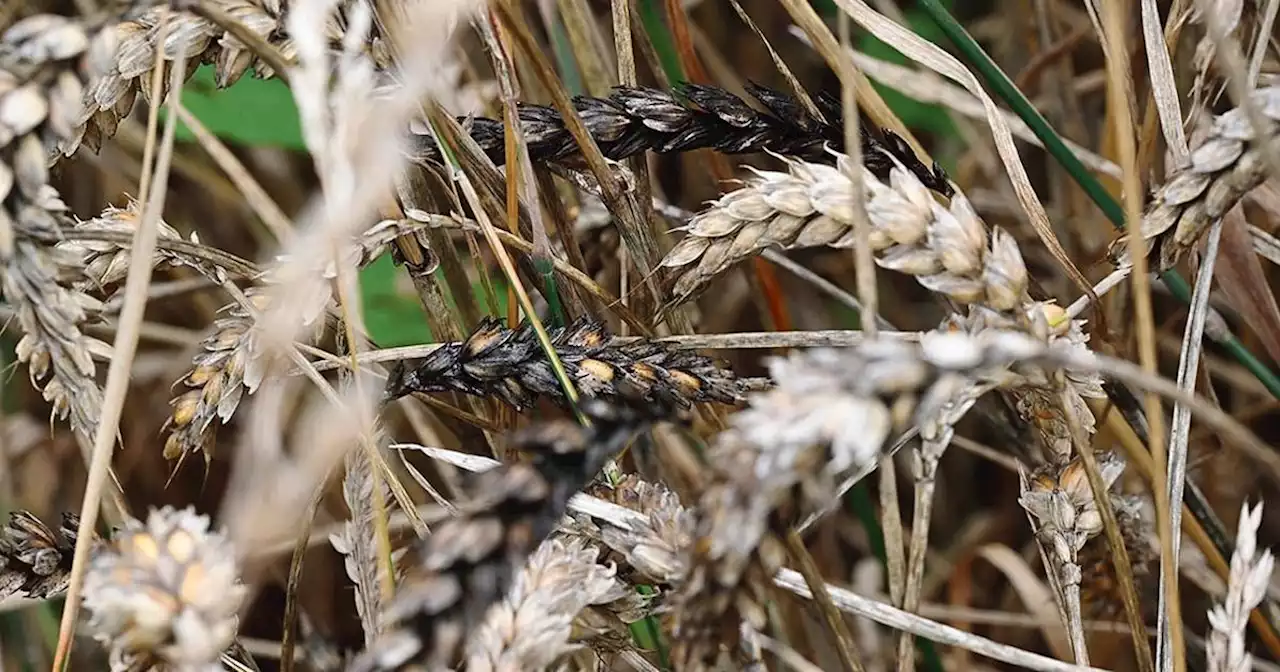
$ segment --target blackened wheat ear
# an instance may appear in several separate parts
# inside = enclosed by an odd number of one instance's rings
[[[692,352],[672,350],[660,344],[644,342],[616,346],[602,324],[582,318],[567,327],[550,331],[551,342],[571,381],[585,397],[619,397],[622,385],[635,389],[640,402],[652,409],[665,408],[684,409],[697,402],[735,403],[741,397],[742,385],[730,370],[718,367],[711,359]],[[414,392],[456,391],[481,396],[495,396],[519,410],[530,406],[542,395],[565,407],[567,400],[529,322],[525,322],[515,329],[508,329],[499,321],[488,317],[465,341],[444,345],[419,361],[401,364],[392,375],[387,388],[388,397],[395,398]]]
[[[419,547],[421,561],[408,571],[385,615],[389,630],[351,664],[347,672],[376,672],[454,669],[460,661],[467,639],[493,604],[505,596],[518,569],[561,520],[570,498],[584,488],[600,469],[653,420],[664,416],[649,416],[643,405],[626,407],[591,398],[580,405],[591,426],[586,428],[566,419],[534,425],[511,435],[511,445],[534,459],[505,465],[473,475],[464,488],[473,498],[464,505],[460,515],[443,523]]]
[[[64,512],[61,526],[54,532],[31,513],[24,511],[11,512],[7,526],[0,528],[0,602],[16,595],[38,599],[53,598],[65,592],[68,582],[79,521],[78,516]]]
[[[819,161],[828,159],[827,146],[844,147],[840,103],[828,97],[819,97],[822,119],[811,114],[790,95],[749,83],[748,90],[765,110],[758,109],[721,88],[686,83],[674,92],[640,87],[616,87],[608,98],[577,96],[573,104],[605,156],[616,161],[646,151],[669,153],[708,149],[728,154],[767,152]],[[946,175],[936,163],[931,168],[918,159],[908,143],[892,132],[875,128],[863,120],[861,139],[864,165],[883,179],[893,167],[895,159],[914,173],[926,186],[950,197],[952,189]],[[557,109],[539,105],[521,104],[518,113],[531,158],[536,161],[558,162],[577,157],[579,148]],[[506,160],[503,122],[486,118],[474,118],[469,121],[471,136],[495,164],[501,165]],[[440,163],[439,150],[430,136],[420,136],[413,159],[427,163]]]

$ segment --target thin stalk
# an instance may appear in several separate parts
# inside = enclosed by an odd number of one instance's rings
[[[108,371],[100,420],[95,434],[85,492],[80,513],[80,521],[53,667],[56,672],[68,667],[84,578],[103,491],[107,489],[112,454],[122,413],[147,302],[146,297],[154,268],[149,262],[130,265],[124,289],[126,299],[119,318],[119,329],[112,345],[113,356]],[[156,162],[154,182],[148,189],[148,201],[142,204],[139,229],[131,249],[132,259],[151,259],[155,252],[160,216],[167,193],[177,116],[172,113],[166,121]],[[169,100],[178,100],[181,94],[186,59],[180,55],[173,65]],[[156,115],[160,97],[157,91],[150,114]],[[163,25],[167,26],[167,12]]]
[[[1120,591],[1132,637],[1139,670],[1149,672],[1155,669],[1149,646],[1147,633],[1134,581],[1131,562],[1122,538],[1107,487],[1101,475],[1096,457],[1083,432],[1077,412],[1063,385],[1059,391],[1072,442],[1076,452],[1080,457],[1090,484],[1096,506],[1102,518],[1104,530],[1120,585]]]
[[[835,639],[834,644],[844,668],[853,672],[865,672],[858,656],[858,651],[853,637],[844,618],[836,607],[813,559],[807,550],[801,537],[794,529],[786,534],[786,543],[799,568],[800,573],[804,578],[817,604],[825,622]]]

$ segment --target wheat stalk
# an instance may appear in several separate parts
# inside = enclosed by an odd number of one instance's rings
[[[1140,232],[1147,242],[1150,257],[1156,270],[1165,270],[1173,266],[1207,234],[1213,222],[1222,217],[1267,176],[1266,152],[1275,150],[1280,131],[1280,86],[1256,89],[1249,96],[1266,123],[1266,128],[1256,129],[1243,108],[1238,107],[1214,118],[1203,141],[1192,150],[1185,165],[1177,166],[1157,192],[1142,219]],[[1126,267],[1130,265],[1125,238],[1112,244],[1110,255],[1116,265]]]

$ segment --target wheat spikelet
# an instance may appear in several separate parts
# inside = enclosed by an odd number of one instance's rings
[[[356,609],[361,622],[366,646],[371,644],[381,631],[382,604],[380,580],[385,576],[386,569],[376,555],[376,535],[374,499],[375,482],[382,491],[381,501],[388,501],[386,484],[373,476],[373,467],[367,455],[359,451],[350,451],[344,459],[345,469],[342,492],[350,514],[341,531],[330,536],[331,546],[343,556],[344,568],[353,585]]]
[[[166,423],[169,432],[164,449],[164,457],[171,460],[196,452],[202,452],[207,460],[211,459],[217,426],[230,421],[245,394],[253,394],[266,374],[266,365],[258,343],[258,329],[252,314],[270,309],[270,294],[265,290],[275,279],[268,273],[261,279],[263,284],[245,291],[248,307],[238,302],[223,307],[224,316],[215,321],[211,333],[202,343],[202,350],[193,359],[193,367],[180,381],[188,390],[171,400],[172,412]],[[384,252],[389,244],[401,235],[414,235],[426,226],[409,220],[386,220],[371,228],[342,248],[348,263],[362,268]],[[324,325],[323,316],[333,301],[333,282],[336,278],[338,265],[331,259],[315,269],[317,275],[326,281],[316,283],[304,306],[306,324],[315,326],[318,332]],[[197,266],[200,272],[213,275],[213,281],[223,282],[216,269]]]
[[[595,496],[643,514],[647,524],[622,527],[578,514],[565,526],[568,532],[587,536],[600,542],[613,551],[629,582],[672,586],[681,583],[688,572],[687,555],[693,545],[696,519],[693,512],[682,505],[677,495],[661,483],[645,481],[633,474],[629,474],[613,485],[600,484],[590,490]]]
[[[65,278],[75,289],[85,292],[102,290],[124,280],[132,261],[130,243],[102,240],[77,239],[59,242],[56,246],[58,251],[75,260],[75,265],[66,269]],[[96,217],[88,220],[76,220],[72,226],[76,231],[124,233],[132,237],[140,224],[140,204],[131,199],[123,208],[109,206]],[[184,265],[184,260],[163,248],[158,248],[152,264]],[[159,239],[182,240],[180,234],[163,220],[157,222]]]
[[[1259,605],[1265,596],[1275,560],[1269,550],[1257,551],[1257,532],[1261,522],[1262,503],[1252,509],[1243,505],[1238,527],[1236,549],[1232,556],[1229,573],[1227,594],[1223,603],[1210,609],[1208,616],[1210,627],[1206,642],[1208,668],[1210,672],[1246,672],[1252,668],[1251,658],[1245,648],[1245,636],[1250,612]]]
[[[569,501],[609,459],[650,422],[642,407],[615,406],[598,399],[587,399],[580,407],[592,423],[588,429],[568,421],[547,422],[516,432],[511,438],[511,446],[533,455],[533,461],[507,464],[473,475],[465,489],[473,498],[463,506],[465,511],[436,528],[418,550],[422,561],[407,572],[384,616],[389,630],[351,665],[351,672],[382,670],[434,670],[455,667],[462,659],[466,640],[494,603],[505,596],[517,570],[559,522]]]
[[[621,385],[637,389],[646,403],[683,409],[696,402],[735,403],[740,397],[740,384],[730,371],[719,367],[709,358],[686,351],[677,351],[649,341],[615,346],[602,324],[583,318],[564,328],[551,330],[551,342],[569,377],[585,397],[618,397]],[[455,391],[498,398],[518,409],[528,408],[542,395],[562,405],[568,403],[529,322],[509,330],[498,319],[486,318],[464,342],[445,345],[419,361],[400,366],[388,382],[388,395],[394,398],[413,392]]]
[[[987,234],[985,225],[962,194],[955,194],[947,207],[939,204],[912,172],[895,165],[887,182],[861,167],[866,198],[865,207],[872,228],[870,241],[878,266],[915,276],[924,287],[970,307],[966,329],[1020,329],[1045,338],[1066,339],[1083,347],[1087,339],[1079,321],[1063,321],[1061,308],[1032,301],[1027,291],[1029,275],[1016,241],[999,227]],[[836,167],[791,160],[788,172],[761,171],[743,188],[725,195],[690,221],[684,238],[661,263],[674,271],[672,305],[691,299],[728,268],[771,247],[796,248],[819,246],[850,248],[854,245],[853,186],[848,176],[854,168],[845,155],[838,155]],[[1018,399],[1023,417],[1035,425],[1053,454],[1069,454],[1069,430],[1050,390],[1025,390]],[[1070,389],[1080,417],[1092,428],[1093,419],[1082,397],[1102,395],[1096,378],[1072,381]]]
[[[469,635],[466,650],[466,669],[470,672],[493,672],[505,670],[545,670],[558,659],[573,652],[579,646],[570,642],[575,622],[586,608],[619,603],[624,610],[643,601],[633,588],[615,577],[616,569],[597,563],[600,549],[579,538],[565,538],[557,536],[544,541],[530,557],[524,568],[516,577],[507,596],[492,607],[476,631]]]
[[[778,536],[802,515],[821,508],[833,494],[837,476],[873,464],[888,440],[911,423],[926,427],[956,393],[980,380],[994,385],[1021,384],[1022,377],[1044,378],[1043,372],[1033,368],[1011,373],[1007,367],[1044,347],[1034,339],[1017,333],[988,330],[977,333],[931,332],[918,345],[892,341],[873,341],[845,350],[817,349],[771,360],[769,369],[778,387],[749,397],[750,406],[731,418],[731,427],[719,436],[711,457],[713,483],[699,500],[697,535],[688,579],[679,592],[676,657],[681,669],[703,669],[729,663],[741,643],[738,622],[759,631],[765,624],[764,602],[771,577],[781,566],[786,553]]]
[[[1205,236],[1213,222],[1225,215],[1242,198],[1266,178],[1267,170],[1264,154],[1268,146],[1275,148],[1280,124],[1280,87],[1269,87],[1252,91],[1251,98],[1267,124],[1266,128],[1255,130],[1243,108],[1236,108],[1214,119],[1203,142],[1193,149],[1185,165],[1176,167],[1158,191],[1142,219],[1141,235],[1146,239],[1154,270],[1166,270],[1174,265]],[[1124,266],[1129,264],[1126,240],[1122,238],[1112,244],[1110,256],[1117,265]]]
[[[90,442],[99,413],[102,394],[96,383],[93,354],[108,354],[110,347],[83,334],[80,327],[94,303],[90,297],[59,284],[61,269],[74,262],[43,241],[55,240],[60,233],[60,220],[67,208],[49,182],[48,158],[56,146],[71,135],[86,76],[102,63],[101,40],[94,40],[88,27],[69,18],[37,14],[19,22],[0,35],[0,269],[4,296],[17,310],[23,337],[17,348],[19,360],[28,364],[31,380],[53,406],[54,416],[67,419],[84,446]]]
[[[836,167],[789,159],[789,172],[758,171],[745,187],[722,196],[685,226],[686,237],[663,259],[662,266],[674,270],[674,304],[689,300],[726,269],[771,247],[789,249],[819,246],[854,247],[853,186],[848,176],[852,170],[862,170],[866,197],[865,206],[871,225],[870,243],[879,266],[912,275],[926,288],[945,295],[962,304],[981,304],[1005,313],[1027,302],[1028,273],[1015,241],[1001,229],[995,229],[989,238],[982,222],[962,194],[952,198],[949,208],[937,203],[926,186],[911,171],[894,164],[885,182],[868,169],[852,166],[847,155],[837,155]]]
[[[152,666],[193,672],[221,670],[218,657],[231,644],[237,630],[237,612],[247,590],[239,581],[236,557],[230,544],[221,533],[209,532],[209,519],[189,508],[181,511],[167,507],[151,511],[146,521],[129,520],[110,543],[100,547],[91,560],[85,582],[85,607],[93,613],[89,625],[95,636],[109,648],[113,670],[148,669]]]
[[[7,525],[0,530],[0,602],[15,596],[25,596],[33,598],[52,598],[64,593],[68,584],[79,520],[74,514],[63,514],[62,523],[58,531],[52,531],[28,511],[16,511],[10,514]]]
[[[707,149],[729,154],[768,152],[817,160],[827,158],[826,145],[842,146],[844,142],[842,127],[828,120],[843,120],[838,100],[822,97],[824,120],[811,115],[799,102],[784,93],[748,83],[749,92],[766,110],[760,111],[729,92],[713,86],[685,84],[674,92],[639,87],[617,86],[608,98],[577,96],[573,102],[586,127],[608,159],[621,160],[645,151],[668,153]],[[861,137],[864,164],[875,173],[884,176],[895,163],[908,167],[920,181],[947,196],[953,191],[940,166],[925,166],[906,142],[892,132],[869,127],[864,120]],[[557,110],[543,105],[521,104],[518,114],[532,161],[559,162],[578,158],[579,148]],[[500,166],[505,160],[503,122],[491,118],[467,119],[471,136],[494,163]],[[439,150],[429,135],[420,135],[414,161],[440,164]]]
[[[145,96],[159,48],[163,63],[172,63],[182,56],[188,68],[188,75],[203,63],[215,64],[215,81],[218,87],[230,86],[252,68],[257,77],[270,77],[276,74],[238,40],[225,33],[221,27],[193,14],[157,7],[144,10],[110,28],[110,38],[114,46],[109,65],[100,77],[94,79],[84,93],[80,115],[76,121],[77,133],[63,145],[62,150],[68,157],[82,144],[97,152],[103,142],[114,135],[121,119],[130,113],[140,92]],[[294,55],[293,40],[284,29],[288,0],[226,0],[218,3],[221,10],[269,43],[290,60]],[[336,19],[327,26],[327,38],[334,42],[340,41],[344,31]],[[163,48],[159,40],[164,34]]]

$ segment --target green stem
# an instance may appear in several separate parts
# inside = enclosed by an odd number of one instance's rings
[[[664,71],[673,86],[687,81],[673,37],[665,20],[665,11],[660,0],[639,0],[638,9],[643,27],[652,42]]]
[[[1118,230],[1123,230],[1125,226],[1123,209],[1120,205],[1066,145],[1061,138],[1001,69],[938,0],[919,0],[919,4],[1001,99],[1028,125],[1049,152],[1063,167],[1102,211]],[[1248,351],[1234,335],[1229,334],[1217,341],[1242,365],[1259,380],[1274,397],[1280,400],[1280,377]],[[1191,294],[1189,285],[1175,270],[1162,272],[1161,277],[1173,295],[1185,303],[1189,303]]]

